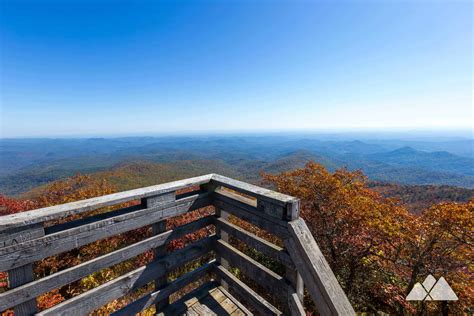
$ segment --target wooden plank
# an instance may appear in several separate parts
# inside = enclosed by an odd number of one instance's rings
[[[93,223],[98,221],[133,212],[147,207],[142,205],[136,205],[102,213],[95,215],[59,224],[45,228],[45,233],[46,235],[69,229],[88,224]],[[179,200],[194,195],[199,194],[204,192],[193,191],[182,194],[176,196],[175,200]]]
[[[8,280],[10,288],[16,288],[34,280],[33,264],[27,264],[23,266],[16,267],[8,271]],[[27,300],[25,300],[19,304],[15,304],[14,313],[20,316],[27,315],[31,315],[37,311],[36,302],[36,296],[29,296]],[[44,230],[42,224],[36,224],[34,225],[29,225],[21,232],[17,231],[15,237],[18,240],[28,240],[26,239],[44,235]]]
[[[209,182],[212,176],[212,174],[202,176],[151,186],[112,194],[60,205],[33,210],[4,216],[0,217],[0,232],[12,228],[63,218],[71,215],[78,214],[104,207],[131,201],[134,200],[144,198],[203,184]]]
[[[298,295],[296,292],[293,292],[288,295],[289,300],[289,306],[290,314],[293,316],[305,316],[306,314],[305,310],[304,309],[303,304]]]
[[[81,226],[94,223],[103,220],[107,219],[121,215],[132,213],[140,210],[145,208],[141,205],[135,205],[126,207],[111,211],[106,212],[91,216],[58,224],[51,226],[45,228],[45,234],[48,235],[56,233]]]
[[[253,315],[245,306],[232,295],[223,287],[219,285],[218,289],[237,306],[238,310],[231,313],[229,314],[234,315],[246,315],[250,316]],[[239,311],[240,309],[240,313]]]
[[[229,241],[229,235],[227,231],[223,230],[218,226],[216,224],[216,232],[217,238],[218,238],[228,243]],[[215,206],[215,210],[216,214],[215,215],[217,219],[221,219],[225,221],[229,220],[229,213],[224,211],[221,209]],[[226,268],[230,268],[230,264],[226,258],[221,256],[221,255],[218,251],[216,254],[216,258],[218,263]],[[225,281],[221,282],[221,283],[224,288],[228,288],[228,284]]]
[[[173,281],[167,286],[160,290],[155,291],[144,296],[112,314],[114,316],[121,316],[134,315],[160,302],[165,299],[168,299],[170,295],[187,285],[199,279],[208,273],[216,262],[213,260],[200,267],[190,272],[189,272]],[[157,309],[157,313],[159,312]]]
[[[254,216],[264,219],[273,224],[286,228],[287,221],[271,216],[263,212],[257,208],[257,200],[253,200],[231,191],[219,188],[214,191],[213,196],[215,200],[222,201],[235,207],[246,211],[250,213]]]
[[[224,280],[229,284],[231,289],[235,291],[241,298],[245,300],[253,306],[260,314],[265,315],[282,315],[282,313],[275,307],[258,294],[247,285],[241,281],[225,268],[221,266],[216,266],[214,270],[216,274],[219,279]]]
[[[206,193],[198,195],[191,196],[166,205],[140,210],[93,223],[52,234],[16,245],[0,249],[0,271],[5,271],[20,266],[88,244],[92,242],[154,223],[163,219],[182,214],[204,206],[208,205],[209,200]]]
[[[266,216],[257,210],[256,206],[251,205],[238,198],[238,194],[231,195],[230,193],[218,190],[212,194],[214,206],[246,221],[282,238],[288,237],[287,222],[270,216]]]
[[[218,286],[217,282],[213,281],[209,281],[197,288],[188,293],[162,311],[158,313],[159,316],[170,315],[180,315],[186,311],[190,307],[201,299],[209,294],[209,292],[216,288]]]
[[[297,200],[296,198],[274,191],[254,185],[219,175],[213,173],[211,183],[214,183],[248,195],[262,199],[268,200],[280,205],[285,205],[290,202]]]
[[[142,204],[147,208],[154,207],[163,204],[170,203],[176,200],[176,192],[163,193],[165,194],[142,199]],[[163,288],[167,285],[168,273],[163,273],[162,275],[157,277],[154,281],[155,290],[159,290]],[[165,231],[167,223],[166,219],[156,223],[152,225],[152,231],[153,235],[157,235]],[[165,244],[154,249],[154,254],[155,260],[165,256],[167,252]],[[160,310],[169,305],[169,299],[164,299],[156,304],[156,310]]]
[[[304,282],[301,275],[296,269],[297,268],[288,268],[288,266],[285,270],[285,277],[294,289],[301,301],[303,301],[304,297]]]
[[[319,313],[323,315],[356,315],[350,303],[327,262],[310,232],[305,222],[301,218],[290,222],[288,226],[292,238],[285,240],[286,247],[295,263],[298,270],[301,274],[308,290],[311,296],[315,302]]]
[[[237,267],[245,274],[257,282],[261,286],[269,291],[276,293],[282,293],[283,295],[279,294],[278,297],[284,304],[287,304],[288,285],[282,277],[240,251],[222,240],[217,240],[215,250],[218,253],[229,261],[233,267]]]
[[[95,272],[129,259],[156,247],[166,244],[173,240],[212,224],[214,216],[210,215],[193,222],[178,227],[174,229],[133,244],[96,258],[40,279],[15,288],[0,294],[0,310],[4,310],[27,301],[42,294],[70,283],[80,279]]]
[[[176,251],[161,259],[139,268],[86,292],[74,297],[36,315],[84,315],[96,309],[113,300],[123,296],[138,288],[143,286],[153,280],[157,277],[186,263],[202,256],[211,251],[214,238],[214,235],[200,240],[180,250]]]
[[[34,225],[29,225],[21,227],[17,227],[1,232],[0,233],[0,248],[6,247],[14,245],[30,240],[34,239],[39,238],[45,235],[45,232],[42,224],[32,224]]]
[[[294,264],[286,250],[251,233],[242,228],[220,218],[217,218],[215,221],[216,226],[228,232],[232,236],[236,238],[265,255],[276,260],[286,266],[294,269]]]

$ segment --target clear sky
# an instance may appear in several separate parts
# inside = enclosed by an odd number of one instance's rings
[[[1,137],[168,133],[194,131],[320,129],[357,128],[415,128],[442,129],[471,128],[474,121],[472,100],[473,86],[473,10],[471,1],[355,1],[334,3],[315,1],[215,1],[18,1],[0,0],[1,70]]]

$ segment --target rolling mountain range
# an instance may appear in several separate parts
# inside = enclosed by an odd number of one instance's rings
[[[179,178],[210,172],[221,173],[248,181],[258,181],[260,171],[271,173],[294,169],[302,166],[309,160],[317,161],[331,170],[344,166],[350,169],[361,169],[371,180],[405,184],[428,185],[448,185],[469,188],[474,188],[474,159],[463,146],[473,146],[472,140],[456,141],[457,146],[448,147],[467,154],[463,156],[451,152],[438,150],[440,146],[435,140],[432,140],[434,151],[417,148],[417,141],[394,141],[341,139],[335,140],[312,136],[256,136],[155,137],[101,138],[79,139],[8,139],[0,140],[0,192],[9,195],[19,194],[46,183],[69,176],[77,172],[86,173],[111,172],[138,162],[143,166],[144,162],[156,165],[155,177],[150,177],[151,184],[174,178],[161,176],[159,170],[163,170],[162,174],[174,175]],[[423,148],[427,148],[429,141],[423,141]]]

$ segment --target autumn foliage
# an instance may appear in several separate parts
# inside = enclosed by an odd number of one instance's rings
[[[397,314],[406,312],[417,313],[424,311],[434,312],[469,313],[474,305],[473,243],[474,239],[474,200],[467,203],[444,203],[433,206],[425,210],[418,216],[411,214],[394,200],[388,199],[369,189],[367,178],[360,172],[351,172],[345,169],[340,169],[333,173],[328,172],[323,166],[310,162],[304,168],[275,175],[264,175],[264,179],[279,191],[301,198],[302,214],[350,300],[357,311],[375,313],[379,311]],[[459,301],[447,304],[437,302],[423,303],[409,303],[404,299],[415,282],[422,281],[429,273],[437,278],[444,276],[459,297]]]
[[[106,181],[89,176],[79,174],[65,180],[53,182],[43,191],[41,196],[33,201],[22,201],[13,199],[0,195],[0,214],[5,215],[27,210],[55,205],[113,193],[117,190]],[[34,271],[37,278],[41,278],[89,260],[144,239],[151,236],[151,227],[148,226],[91,243],[87,245],[55,256],[49,257],[35,264]],[[141,255],[113,266],[94,273],[87,277],[63,287],[40,296],[37,300],[37,305],[40,310],[49,308],[61,302],[98,286],[123,274],[146,264],[154,258],[151,250]],[[172,241],[168,247],[169,251],[182,248],[189,243],[206,236],[210,233],[209,229],[201,229],[201,230]],[[170,219],[167,223],[169,229],[193,221],[210,212],[207,208]],[[111,302],[95,313],[99,315],[109,314],[113,311],[122,307],[132,300],[133,296],[140,296],[140,290],[130,296]],[[104,208],[79,215],[74,215],[67,218],[46,223],[47,226],[57,225],[67,221],[75,220],[96,214],[113,210],[112,208]],[[8,286],[6,273],[0,273],[0,292]],[[114,209],[138,204],[139,200],[115,206]]]
[[[360,172],[351,172],[343,168],[331,173],[319,164],[310,162],[303,168],[275,175],[263,174],[264,183],[280,191],[300,198],[302,215],[356,311],[371,313],[383,312],[391,314],[451,313],[455,314],[472,313],[474,304],[473,244],[474,240],[474,199],[466,203],[440,203],[425,209],[418,215],[411,214],[399,201],[386,198],[369,188],[367,178]],[[116,188],[106,181],[83,175],[77,175],[66,180],[55,182],[48,186],[37,199],[22,201],[0,196],[0,215],[4,215],[99,196],[116,192]],[[144,228],[108,238],[43,260],[35,264],[36,277],[43,277],[70,267],[151,236],[151,227]],[[95,287],[149,262],[153,259],[153,254],[148,252],[109,268],[104,269],[78,281],[41,296],[38,300],[38,308],[45,309]],[[430,273],[437,278],[444,276],[458,296],[459,301],[446,304],[437,302],[421,303],[406,302],[405,297],[415,283],[423,280]],[[168,223],[169,229],[195,220],[200,217],[212,213],[211,209],[204,209],[171,219]],[[210,228],[206,228],[171,243],[167,248],[171,251],[210,234]],[[130,297],[111,302],[97,313],[106,314],[123,306],[130,301]],[[259,236],[281,244],[278,238],[243,222],[236,222]],[[90,215],[113,210],[110,207],[45,224],[52,225]],[[0,273],[0,291],[7,286],[6,275]],[[266,260],[257,253],[248,253],[255,259]],[[280,268],[272,262],[263,262],[275,270]],[[309,311],[315,310],[308,299],[306,306]],[[116,207],[129,206],[140,201],[136,201]],[[247,253],[250,249],[241,249]]]

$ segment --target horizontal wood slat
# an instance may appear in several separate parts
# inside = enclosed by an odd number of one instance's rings
[[[211,180],[212,174],[176,181],[117,193],[69,203],[40,209],[8,215],[1,217],[0,224],[0,231],[7,229],[66,217],[71,215],[78,214],[104,207],[152,196],[187,188],[190,187],[207,183]]]
[[[191,299],[194,300],[199,300],[207,296],[211,290],[219,286],[220,285],[216,282],[212,280],[207,282],[195,289],[188,293],[172,304],[166,307],[161,311],[159,311],[156,315],[160,316],[171,315],[171,316],[178,315],[184,316],[182,312],[186,312],[187,306],[187,301]],[[186,315],[187,316],[200,316],[195,314]],[[208,316],[214,316],[213,314]]]
[[[163,219],[175,216],[200,208],[209,204],[208,192],[202,194],[188,197],[165,205],[144,209],[103,220],[56,233],[52,234],[16,245],[0,249],[0,271],[6,271],[13,268],[76,248],[98,240],[145,226],[154,223]]]
[[[200,257],[208,253],[211,249],[215,236],[211,236],[200,240],[180,250],[171,253],[167,256],[162,258],[147,265],[134,270],[117,278],[59,304],[47,310],[41,312],[36,315],[84,315],[104,305],[113,300],[121,297],[140,287],[145,285],[168,271],[176,268],[184,264]]]
[[[147,294],[135,301],[129,304],[123,308],[111,314],[111,315],[116,316],[121,316],[134,315],[169,297],[173,293],[187,285],[199,279],[209,272],[215,263],[215,259],[196,269],[183,275],[172,282],[164,288],[160,290],[152,292]]]
[[[232,267],[238,267],[242,272],[255,281],[261,286],[269,291],[271,291],[279,294],[277,298],[285,304],[287,304],[288,285],[282,277],[240,251],[224,241],[219,239],[215,242],[216,248],[215,247],[216,252],[228,261]]]
[[[213,173],[211,183],[217,184],[248,195],[262,199],[265,199],[279,205],[286,205],[286,203],[297,201],[297,199],[291,196],[287,195],[271,190],[264,188],[251,184],[240,181],[216,174]]]
[[[0,311],[5,310],[47,292],[73,282],[102,269],[109,267],[134,257],[154,248],[168,243],[173,240],[212,224],[213,220],[213,216],[211,215],[190,223],[165,232],[159,235],[151,237],[107,254],[48,276],[15,288],[0,294]]]
[[[260,228],[276,235],[281,238],[288,237],[287,222],[267,216],[258,211],[256,207],[247,203],[238,195],[230,192],[225,192],[223,189],[212,193],[213,204],[217,207],[256,226]]]
[[[224,280],[231,286],[232,290],[236,291],[239,296],[244,299],[250,303],[258,310],[261,315],[283,315],[277,308],[267,301],[248,286],[243,282],[241,281],[224,267],[220,265],[216,266],[214,270],[218,278]]]
[[[286,266],[290,268],[294,268],[294,264],[289,255],[284,249],[253,234],[240,227],[233,224],[221,218],[216,218],[215,221],[216,226],[224,230],[232,236],[240,240],[249,246],[255,249],[265,255],[276,260]]]

